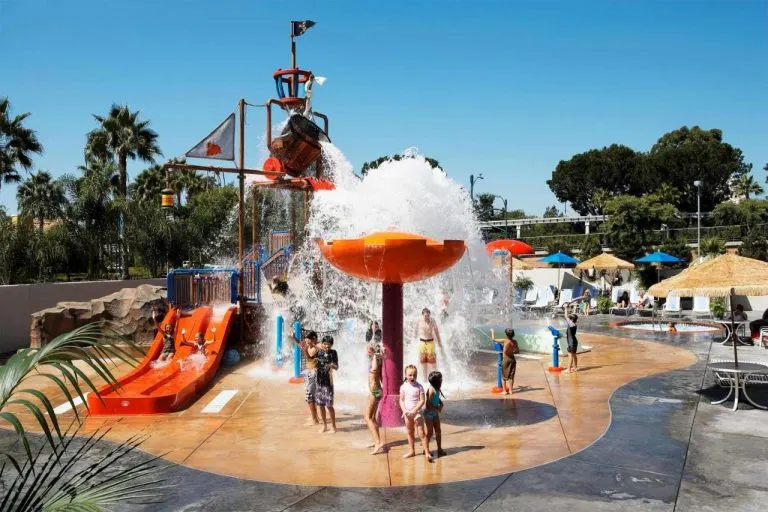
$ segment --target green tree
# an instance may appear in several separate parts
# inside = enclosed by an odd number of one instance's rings
[[[747,234],[743,239],[738,251],[740,255],[747,257],[765,261],[768,259],[768,240],[766,240],[765,234],[758,229],[754,228],[749,230]]]
[[[21,179],[18,168],[28,170],[32,168],[32,154],[42,154],[43,148],[36,135],[35,131],[24,126],[24,122],[31,114],[25,113],[10,117],[11,104],[7,97],[0,97],[0,188],[5,184],[18,183]]]
[[[663,243],[659,246],[659,250],[666,253],[687,261],[691,261],[691,250],[687,245],[687,239],[681,237],[666,238]]]
[[[761,195],[764,191],[760,184],[756,182],[750,174],[743,174],[733,181],[732,190],[734,197],[742,197],[749,201],[751,194],[756,195]]]
[[[598,255],[602,253],[602,249],[599,236],[595,235],[586,235],[581,241],[579,246],[580,252],[580,259],[583,261]]]
[[[159,203],[162,190],[166,187],[166,174],[161,165],[154,165],[144,170],[136,176],[135,180],[129,185],[129,195],[134,200],[144,204]]]
[[[371,161],[364,163],[361,169],[361,175],[365,176],[369,170],[377,168],[383,163],[389,161],[399,161],[406,158],[415,158],[415,155],[405,154],[397,154],[389,156],[383,156]],[[439,168],[442,170],[438,161],[432,158],[424,157],[428,164],[433,168]]]
[[[680,223],[678,212],[674,206],[664,202],[657,196],[652,194],[644,197],[637,197],[628,195],[615,197],[606,204],[606,214],[610,216],[604,225],[609,244],[620,258],[631,261],[653,245],[654,240],[652,232],[660,229],[662,223],[670,227],[675,227]]]
[[[748,166],[744,161],[741,150],[723,142],[722,131],[717,129],[704,130],[697,126],[690,128],[685,126],[662,136],[651,149],[649,158],[656,170],[659,182],[666,182],[681,193],[677,207],[683,211],[697,211],[697,196],[694,181],[699,180],[703,182],[701,189],[701,211],[711,211],[717,204],[730,198],[730,189],[729,184],[734,177],[738,177],[748,172]]]
[[[725,242],[721,239],[717,237],[709,237],[701,240],[701,256],[720,255],[725,253],[726,249]]]
[[[481,222],[489,221],[495,219],[494,207],[495,195],[488,193],[483,193],[475,195],[475,202],[474,206],[476,215]]]
[[[62,185],[53,179],[50,173],[41,170],[32,175],[17,188],[17,201],[22,215],[30,216],[36,220],[41,234],[44,228],[44,221],[59,218],[63,213],[62,209],[66,201]]]
[[[106,262],[105,247],[117,242],[117,234],[113,227],[117,223],[120,205],[114,200],[117,171],[115,164],[108,161],[99,162],[93,161],[86,167],[80,167],[81,176],[66,175],[62,180],[69,202],[66,216],[75,236],[84,246],[87,257],[87,272],[89,278],[101,277]]]
[[[138,159],[144,162],[154,163],[156,157],[163,155],[157,142],[158,134],[149,128],[150,121],[139,119],[139,111],[132,112],[127,105],[123,106],[113,104],[107,116],[93,116],[100,126],[88,134],[86,152],[90,158],[101,160],[111,160],[117,165],[119,179],[117,187],[118,194],[124,198],[127,194],[127,163],[129,159],[133,160]]]
[[[237,239],[233,233],[227,231],[228,222],[232,211],[238,201],[237,191],[234,186],[230,185],[204,191],[194,196],[188,206],[189,216],[187,220],[187,228],[189,235],[189,240],[193,243],[192,250],[196,260],[202,263],[209,263],[220,257],[229,257],[236,253]]]
[[[547,184],[560,202],[569,202],[572,208],[581,215],[594,214],[601,214],[606,204],[606,195],[613,196],[627,194],[638,196],[652,189],[653,176],[646,167],[643,155],[626,146],[615,144],[601,149],[594,149],[575,155],[568,160],[560,161]]]

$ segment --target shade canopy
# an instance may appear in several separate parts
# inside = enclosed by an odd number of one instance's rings
[[[586,270],[594,268],[598,270],[610,270],[614,269],[623,270],[631,270],[635,268],[635,265],[630,262],[621,259],[611,254],[605,253],[601,253],[601,254],[580,263],[575,268],[581,270]]]
[[[642,257],[635,260],[636,263],[644,263],[648,264],[652,263],[667,264],[678,264],[683,262],[683,260],[674,256],[660,251],[655,252]]]
[[[690,268],[679,274],[650,287],[648,291],[651,295],[659,297],[672,293],[678,296],[689,297],[701,296],[714,297],[724,297],[730,295],[733,288],[733,295],[755,296],[768,295],[768,263],[762,261],[733,254],[725,254]]]
[[[538,260],[539,261],[545,263],[564,265],[571,265],[579,263],[579,260],[566,254],[561,252],[556,252]]]
[[[490,254],[497,250],[504,250],[508,252],[513,256],[520,255],[534,254],[535,252],[531,246],[522,241],[510,239],[502,239],[489,242],[486,246],[486,251]]]

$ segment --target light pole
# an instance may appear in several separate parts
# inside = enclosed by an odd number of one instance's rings
[[[505,224],[505,238],[509,238],[508,226],[507,205],[507,199],[497,195],[494,195],[494,198],[497,198],[502,200],[503,204],[503,212]]]
[[[476,182],[483,179],[483,176],[480,172],[476,178],[472,173],[470,176],[470,194],[472,203],[474,204],[474,194],[473,196],[474,185]]]
[[[701,258],[701,218],[700,195],[702,182],[699,180],[697,180],[693,183],[697,190],[697,258]]]

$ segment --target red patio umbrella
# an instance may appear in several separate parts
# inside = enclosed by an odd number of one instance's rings
[[[498,239],[500,240],[495,240],[486,244],[486,251],[490,254],[498,250],[506,250],[513,256],[532,254],[536,253],[530,245],[518,240],[508,239]]]

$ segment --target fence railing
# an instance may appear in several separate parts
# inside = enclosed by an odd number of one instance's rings
[[[238,273],[235,269],[179,269],[168,272],[167,281],[168,302],[177,307],[191,306],[195,307],[219,303],[237,303]]]

